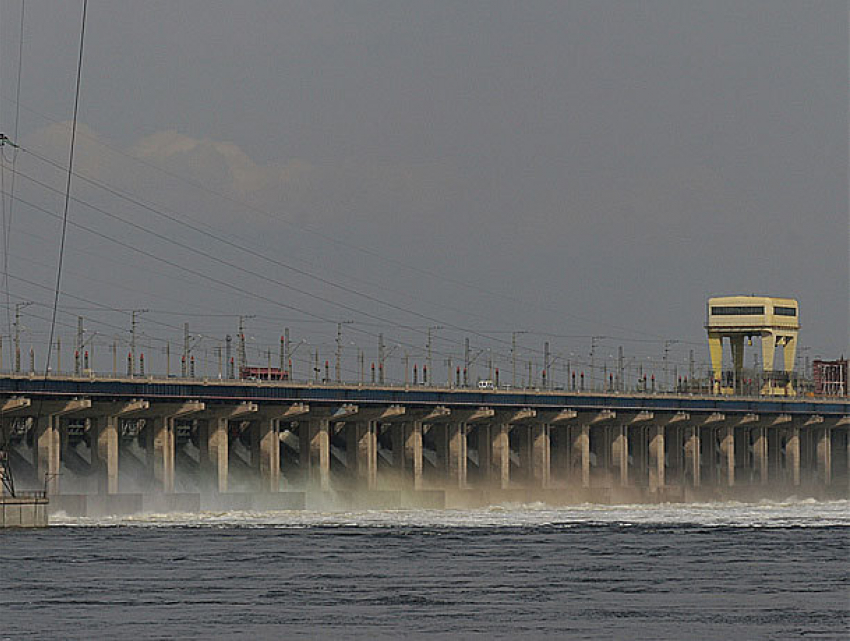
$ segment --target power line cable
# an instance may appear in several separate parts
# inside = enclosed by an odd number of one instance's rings
[[[197,225],[202,225],[214,229],[209,223],[197,221],[184,213],[178,213],[158,203],[152,203],[130,193],[75,171],[75,177],[110,194],[159,216],[227,245],[309,278],[316,280],[330,286],[407,313],[413,313],[409,309],[352,288],[271,257],[267,254],[224,237],[220,231],[218,235]],[[348,274],[347,277],[398,295],[409,295],[404,292],[385,287]],[[428,303],[455,312],[482,319],[486,318],[468,310],[458,309],[441,303]],[[26,149],[28,154],[47,164],[62,169],[61,165],[55,161],[30,149]],[[195,224],[189,224],[187,220]]]
[[[303,276],[314,279],[323,284],[366,299],[371,302],[380,304],[400,312],[412,315],[432,323],[441,324],[449,328],[479,336],[478,332],[398,305],[308,272],[229,240],[193,224],[184,221],[175,216],[147,205],[133,198],[125,196],[109,187],[87,178],[81,179],[170,221],[255,257]],[[85,205],[102,214],[117,220],[158,238],[238,270],[242,271],[326,303],[339,306],[349,312],[362,314],[377,320],[383,320],[382,317],[363,311],[272,278],[252,272],[234,263],[215,256],[152,230],[76,198],[75,202]],[[48,190],[57,191],[53,187],[26,174],[19,172],[26,179]],[[28,153],[48,164],[55,165],[52,161],[27,149]]]
[[[211,188],[199,181],[186,177],[124,151],[86,134],[80,133],[96,144],[172,178],[190,185],[198,189],[265,217],[275,223],[281,223],[295,228],[303,232],[314,235],[338,246],[350,249],[415,273],[421,274],[491,296],[527,306],[532,305],[555,314],[581,322],[663,339],[663,337],[650,333],[597,320],[586,318],[554,309],[539,302],[532,303],[514,296],[497,292],[454,278],[386,256],[380,253],[337,238],[331,235],[297,223],[282,216],[238,199],[224,192]],[[62,126],[68,126],[61,122],[29,107],[23,107],[44,119]]]
[[[71,140],[70,141],[67,179],[64,198],[61,235],[57,269],[57,273],[51,326],[50,339],[47,345],[51,345],[59,299],[67,229],[74,156],[75,147],[82,67],[83,60],[84,42],[88,0],[83,0],[79,50],[72,122]],[[50,351],[48,348],[45,373],[46,378],[50,362]]]
[[[267,275],[250,270],[242,266],[145,227],[77,197],[73,197],[74,202],[157,238],[171,244],[251,276],[340,308],[355,314],[359,314],[380,321],[386,321],[383,317],[373,314],[294,286]],[[476,331],[396,306],[399,309],[452,329],[507,344],[508,342],[486,336]],[[148,255],[177,268],[197,274],[205,278],[209,277],[187,267],[184,267],[160,257],[156,257],[134,247],[77,223],[72,223],[72,225],[111,240],[124,246]],[[18,170],[22,177],[50,191],[57,192],[57,189]],[[32,207],[49,215],[56,216],[50,212],[27,201],[18,199]],[[318,315],[316,316],[330,322],[336,322]],[[278,304],[296,310],[293,306]],[[423,334],[423,330],[413,330]],[[299,309],[303,313],[307,313]]]
[[[3,234],[4,254],[3,258],[4,284],[8,292],[8,259],[13,216],[16,178],[15,168],[20,147],[17,146],[19,138],[20,103],[24,33],[25,11],[26,1],[21,0],[17,76],[16,80],[15,109],[13,136],[14,144],[11,167],[12,168],[8,214],[4,208],[3,215]],[[11,310],[10,300],[7,295],[7,324],[11,334]]]

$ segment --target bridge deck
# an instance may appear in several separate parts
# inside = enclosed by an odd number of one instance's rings
[[[314,384],[282,381],[237,381],[149,378],[58,377],[2,375],[0,379],[0,394],[55,398],[81,396],[93,399],[112,399],[145,398],[153,400],[178,400],[193,399],[212,403],[243,402],[300,402],[317,404],[353,403],[365,405],[454,406],[485,406],[497,408],[516,408],[555,409],[559,408],[740,413],[850,415],[850,398],[801,398],[704,396],[689,394],[653,394],[552,391],[528,389],[516,390],[486,390],[415,386],[382,386],[339,384]]]

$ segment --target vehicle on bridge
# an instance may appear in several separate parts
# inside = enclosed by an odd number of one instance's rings
[[[242,367],[240,370],[240,379],[247,380],[289,380],[289,375],[287,371],[274,367]]]

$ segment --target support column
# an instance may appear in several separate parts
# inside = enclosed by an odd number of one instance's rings
[[[215,487],[220,494],[228,492],[229,474],[229,420],[225,417],[217,417],[206,421],[208,433],[208,459],[215,477]]]
[[[535,423],[530,426],[532,445],[531,444],[532,452],[531,461],[532,473],[531,477],[535,486],[546,490],[550,486],[551,474],[551,426],[545,423]]]
[[[612,457],[619,473],[619,486],[624,487],[629,486],[628,459],[629,454],[628,441],[628,425],[619,425],[614,428],[616,430],[614,440],[612,446]]]
[[[650,434],[649,453],[649,487],[650,491],[655,492],[664,488],[666,482],[665,475],[665,446],[664,431],[665,429],[663,425],[652,425],[647,428]]]
[[[60,417],[55,415],[42,415],[37,418],[34,443],[36,451],[36,471],[38,482],[43,483],[48,495],[55,495],[59,493],[60,443],[59,425]]]
[[[118,428],[120,419],[116,416],[102,416],[91,419],[94,423],[96,438],[96,443],[92,450],[96,453],[98,482],[98,492],[102,494],[117,494],[119,490],[118,484],[119,454],[119,439]]]
[[[453,487],[465,488],[467,479],[467,454],[466,423],[452,422],[447,425],[448,435],[448,475],[449,485]]]
[[[721,442],[720,441],[721,464],[721,470],[725,470],[725,474],[721,474],[721,482],[730,487],[735,486],[735,440],[734,427],[730,425],[720,428]]]
[[[789,375],[786,390],[787,395],[795,395],[796,393],[792,385],[791,374],[793,372],[797,345],[797,332],[794,331],[793,335],[787,337],[783,348],[784,372]]]
[[[771,331],[763,331],[761,335],[762,353],[762,368],[764,373],[767,378],[762,388],[762,394],[771,394],[773,386],[774,361],[776,345],[776,335]]]
[[[817,454],[817,481],[826,486],[831,485],[832,469],[831,427],[823,426],[817,431],[817,442],[816,446]]]
[[[509,437],[510,425],[505,423],[499,423],[493,427],[491,433],[493,462],[498,471],[499,488],[503,489],[508,489],[510,482],[510,448]]]
[[[136,407],[135,411],[145,418],[145,426],[140,436],[145,445],[147,465],[153,479],[161,484],[163,493],[173,493],[175,489],[176,441],[175,434],[175,423],[178,418],[184,418],[190,415],[196,415],[204,411],[205,407],[204,403],[197,401],[186,401],[181,403],[162,403],[152,407],[148,407],[145,401],[145,407]]]
[[[718,474],[718,435],[719,431],[712,426],[704,427],[704,441],[705,465],[708,483],[713,486],[717,486],[720,482]]]
[[[793,486],[800,486],[801,480],[800,470],[801,466],[800,437],[800,429],[799,425],[795,423],[788,430],[788,439],[786,443],[786,468],[790,470],[791,481]]]
[[[161,483],[163,493],[173,493],[175,488],[175,452],[174,419],[168,416],[156,416],[153,420],[153,461],[154,479]]]
[[[591,452],[595,455],[595,469],[592,469],[592,479],[596,479],[597,484],[601,483],[604,486],[608,486],[612,476],[611,469],[612,447],[612,440],[610,434],[611,427],[606,424],[592,425],[589,435]]]
[[[357,472],[359,480],[364,483],[367,489],[372,490],[377,489],[377,422],[373,421],[357,422]]]
[[[648,485],[648,429],[646,425],[638,424],[631,428],[631,438],[633,442],[633,482],[637,485],[644,487]]]
[[[734,373],[733,388],[735,394],[741,393],[742,387],[742,375],[744,356],[744,336],[740,335],[730,337],[731,348],[733,360],[733,369]]]
[[[571,468],[580,470],[581,484],[583,488],[590,488],[590,425],[585,424],[574,430],[573,438],[571,462]]]
[[[422,442],[423,430],[423,425],[422,421],[415,420],[408,424],[408,430],[406,436],[405,451],[411,462],[411,466],[413,479],[413,486],[415,490],[422,489],[423,455],[423,446]]]
[[[256,424],[259,453],[259,466],[262,490],[277,493],[280,489],[280,443],[279,420],[271,418],[261,418]]]
[[[482,424],[477,426],[476,430],[477,440],[477,449],[479,465],[479,478],[481,483],[485,485],[489,485],[492,479],[492,471],[493,460],[492,453],[491,430],[491,426]]]
[[[760,484],[765,485],[768,481],[768,439],[767,428],[763,426],[755,427],[754,456],[754,461],[756,474]]]
[[[722,379],[722,336],[718,334],[710,333],[709,332],[708,337],[710,356],[714,381],[717,383],[721,383]]]
[[[701,479],[700,454],[701,446],[699,428],[698,424],[687,427],[687,439],[685,445],[685,468],[688,472],[690,482],[692,487],[700,487],[701,483]]]
[[[322,418],[312,418],[306,422],[308,429],[308,439],[306,447],[307,474],[308,484],[315,483],[323,491],[328,491],[330,487],[330,419],[322,416]],[[305,453],[302,445],[302,455]]]

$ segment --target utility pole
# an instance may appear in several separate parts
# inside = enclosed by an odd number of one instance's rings
[[[238,352],[238,373],[237,375],[241,377],[241,372],[247,365],[247,361],[246,344],[244,330],[244,321],[246,320],[255,318],[255,315],[240,315],[238,318],[238,337],[239,341]]]
[[[130,356],[130,376],[134,376],[135,372],[136,348],[136,339],[137,315],[150,311],[146,309],[135,309],[131,311],[131,333]]]
[[[20,323],[21,309],[33,304],[30,300],[25,302],[20,302],[15,304],[14,338],[15,354],[15,372],[19,373],[21,368],[20,341],[20,335],[21,325]]]
[[[378,353],[379,373],[378,371],[379,382],[382,386],[385,382],[384,376],[385,362],[386,357],[383,334],[379,332],[378,341]]]
[[[430,384],[430,379],[433,375],[432,362],[432,331],[436,331],[444,329],[443,326],[429,326],[427,330],[426,359],[427,371],[423,376],[423,384],[428,385]]]
[[[287,370],[287,375],[291,381],[292,379],[292,372],[287,369],[290,367],[291,356],[292,358],[289,330],[288,326],[284,330],[284,353],[285,358],[284,363],[282,366],[282,370]]]
[[[84,339],[84,329],[83,322],[84,320],[82,316],[78,316],[77,333],[75,352],[75,375],[79,376],[81,373],[81,363]]]
[[[525,331],[512,331],[511,349],[512,371],[512,387],[516,387],[517,361],[517,344],[516,339],[517,335],[528,333]]]
[[[182,369],[181,373],[183,378],[187,377],[190,354],[190,339],[189,326],[188,322],[184,322],[184,331],[182,365]]]
[[[341,321],[337,322],[336,351],[335,374],[336,383],[341,383],[341,369],[342,347],[342,326],[346,324],[351,324],[354,322],[349,320],[350,321]]]
[[[464,355],[463,387],[465,388],[468,387],[468,371],[471,365],[470,360],[470,346],[469,337],[465,338]]]
[[[228,333],[225,338],[225,357],[227,365],[227,379],[233,379],[234,377],[232,353],[232,336]]]
[[[624,356],[623,347],[619,345],[618,350],[618,377],[617,388],[620,392],[624,391]]]
[[[605,336],[592,336],[591,339],[590,362],[590,387],[591,391],[595,391],[595,353],[596,341],[608,338]]]
[[[549,383],[549,373],[550,361],[549,348],[550,350],[549,342],[545,340],[544,345],[544,357],[542,377],[542,386],[544,390],[548,389]]]
[[[669,376],[668,361],[669,347],[680,342],[681,341],[675,340],[665,340],[664,343],[663,366],[664,374],[664,391],[669,391]]]

